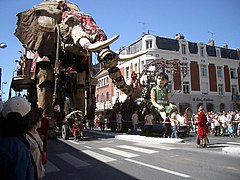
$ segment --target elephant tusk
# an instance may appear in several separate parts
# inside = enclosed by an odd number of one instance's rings
[[[98,51],[103,49],[107,47],[112,43],[118,39],[119,37],[119,35],[117,35],[109,39],[102,41],[98,41],[94,43],[92,43],[86,38],[81,38],[79,41],[80,45],[84,48],[89,50],[90,51]]]
[[[147,50],[143,50],[145,51],[141,51],[137,53],[128,55],[121,55],[120,53],[118,61],[127,61],[141,56],[147,53]]]

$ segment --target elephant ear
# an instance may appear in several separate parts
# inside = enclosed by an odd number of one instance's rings
[[[44,7],[40,6],[36,6],[31,9],[28,10],[17,14],[18,19],[17,23],[17,27],[15,32],[14,34],[19,40],[22,44],[26,45],[28,49],[38,51],[39,53],[44,52],[45,55],[51,55],[52,53],[51,51],[54,49],[56,36],[55,29],[56,24],[60,22],[61,18],[62,12],[54,7],[48,6]]]

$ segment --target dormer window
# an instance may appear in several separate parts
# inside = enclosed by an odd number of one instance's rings
[[[181,45],[182,49],[182,54],[186,54],[186,45],[184,44]]]
[[[146,49],[148,49],[152,48],[152,40],[146,40]]]
[[[204,57],[204,47],[200,47],[200,56],[203,57]]]

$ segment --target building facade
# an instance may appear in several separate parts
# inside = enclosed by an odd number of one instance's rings
[[[200,105],[205,107],[206,111],[211,111],[220,112],[224,110],[227,111],[240,110],[240,98],[239,94],[240,88],[240,50],[229,49],[226,44],[222,47],[218,47],[214,45],[214,41],[210,40],[208,44],[192,42],[185,40],[183,35],[179,34],[178,33],[174,39],[145,34],[138,40],[126,47],[121,48],[119,51],[120,54],[132,54],[143,50],[147,50],[147,54],[132,60],[118,64],[127,84],[131,84],[131,73],[134,71],[141,76],[140,82],[146,82],[146,75],[141,73],[146,70],[146,65],[154,61],[161,59],[167,61],[179,60],[183,64],[181,68],[185,69],[185,74],[180,73],[174,74],[170,71],[166,71],[169,77],[169,85],[172,95],[170,101],[175,104],[176,104],[180,112],[184,111],[186,107],[190,107],[195,112]],[[118,100],[123,102],[128,97],[115,87],[108,76],[107,70],[98,78],[98,86],[96,90],[97,109],[101,104],[105,103],[104,109],[109,108]],[[151,66],[149,70],[153,72],[155,67]]]

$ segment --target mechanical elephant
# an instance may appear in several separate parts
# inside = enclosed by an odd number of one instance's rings
[[[85,101],[85,91],[87,88],[90,101],[88,102],[89,109],[94,110],[94,105],[95,87],[98,81],[91,76],[91,52],[97,52],[99,63],[102,63],[104,68],[108,70],[110,78],[113,78],[113,83],[125,93],[133,98],[141,97],[141,93],[125,83],[124,79],[117,65],[119,61],[123,61],[139,57],[147,52],[140,52],[130,55],[119,55],[109,49],[109,45],[119,38],[119,34],[108,40],[103,30],[98,27],[92,17],[80,11],[77,5],[70,2],[66,3],[69,8],[68,12],[57,9],[58,3],[53,1],[45,1],[17,15],[18,19],[15,35],[25,47],[35,53],[34,80],[37,93],[37,106],[43,108],[45,117],[54,117],[53,105],[60,104],[61,109],[64,109],[64,100],[66,96],[71,100],[71,108],[81,110],[84,115]]]

